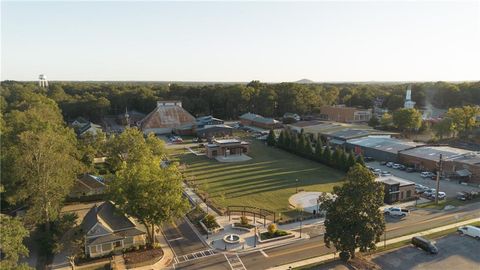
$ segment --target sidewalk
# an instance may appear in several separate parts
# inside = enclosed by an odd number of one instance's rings
[[[218,213],[208,206],[203,201],[192,189],[185,184],[183,184],[185,194],[188,196],[190,201],[196,205],[199,205],[203,211],[207,212],[215,217],[219,217]],[[208,212],[207,210],[208,207]]]
[[[156,239],[162,249],[164,253],[163,257],[156,263],[152,265],[149,265],[141,267],[134,268],[132,269],[139,270],[161,269],[173,269],[174,256],[173,252],[164,235],[162,230],[161,234],[157,234]]]
[[[428,230],[396,238],[387,240],[386,245],[392,244],[411,239],[412,237],[426,235],[446,230],[465,225],[474,222],[480,221],[480,218],[476,218],[465,221],[443,226]],[[284,270],[292,268],[296,268],[309,265],[318,263],[333,259],[338,258],[338,255],[330,254],[320,256],[309,259],[291,263],[271,268],[268,269],[273,270]],[[383,240],[375,245],[378,247],[382,247],[384,244]]]

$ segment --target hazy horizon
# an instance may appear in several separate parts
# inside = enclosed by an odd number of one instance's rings
[[[479,81],[478,64],[480,60],[480,1],[444,2],[419,1],[415,2],[213,2],[25,2],[2,1],[1,80],[35,81],[39,74],[45,74],[50,81],[133,81],[170,82],[248,82],[254,80],[271,83],[290,82],[307,79],[320,83],[336,83],[373,82],[384,83],[453,81]]]

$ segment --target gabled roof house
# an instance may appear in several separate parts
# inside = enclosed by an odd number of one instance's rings
[[[143,119],[139,123],[141,130],[146,134],[153,133],[157,135],[160,134],[176,133],[180,135],[188,135],[193,134],[196,123],[196,118],[192,116],[189,112],[182,108],[182,101],[157,101],[157,107]]]
[[[126,216],[117,209],[109,200],[91,208],[84,218],[81,225],[82,230],[85,234],[85,253],[90,257],[98,257],[110,254],[111,252],[118,251],[134,246],[145,245],[145,232],[138,227],[135,222]]]

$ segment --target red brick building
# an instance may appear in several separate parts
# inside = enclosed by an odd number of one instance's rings
[[[344,105],[335,105],[333,106],[325,106],[321,107],[320,112],[320,119],[323,120],[333,121],[347,123],[368,122],[372,116],[372,109],[362,109],[351,107],[347,107]]]

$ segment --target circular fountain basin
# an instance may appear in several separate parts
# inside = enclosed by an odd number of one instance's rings
[[[223,237],[223,241],[229,244],[234,244],[239,243],[241,239],[239,235],[237,234],[228,234]]]

